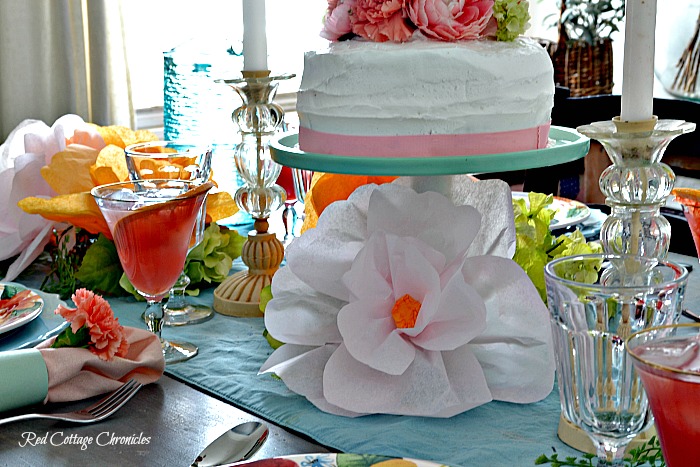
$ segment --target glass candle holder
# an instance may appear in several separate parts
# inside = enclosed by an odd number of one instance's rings
[[[269,72],[244,72],[243,78],[230,80],[216,80],[232,87],[242,99],[242,105],[233,111],[232,118],[239,128],[241,142],[237,145],[234,155],[237,170],[245,183],[236,192],[234,197],[238,206],[254,218],[254,230],[250,232],[244,245],[241,257],[247,269],[230,276],[214,290],[214,308],[217,312],[232,316],[262,316],[259,309],[260,291],[271,282],[272,277],[279,267],[284,257],[284,247],[274,233],[268,232],[270,214],[282,206],[286,198],[285,190],[275,183],[282,167],[271,159],[269,148],[269,141],[283,124],[284,110],[273,101],[279,81],[291,78],[295,75],[269,76]]]
[[[664,260],[667,256],[670,243],[671,232],[670,223],[660,214],[660,208],[666,201],[675,183],[675,175],[670,167],[660,161],[668,145],[675,137],[694,130],[696,124],[679,120],[652,120],[640,122],[622,122],[617,117],[611,121],[601,121],[578,127],[577,131],[600,142],[605,149],[612,163],[600,176],[599,185],[602,192],[606,197],[606,204],[611,207],[611,213],[602,226],[600,240],[606,253],[636,255]]]

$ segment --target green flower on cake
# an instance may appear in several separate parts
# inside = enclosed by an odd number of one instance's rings
[[[500,41],[512,41],[528,29],[530,17],[529,10],[529,2],[526,0],[496,0],[493,7],[493,16],[497,22],[496,38]]]

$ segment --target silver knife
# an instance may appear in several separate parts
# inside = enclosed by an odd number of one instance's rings
[[[66,320],[54,328],[39,336],[33,340],[20,345],[15,349],[25,349],[34,347],[45,340],[57,335],[65,329],[69,324]]]

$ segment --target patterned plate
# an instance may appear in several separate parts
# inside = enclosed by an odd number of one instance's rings
[[[343,453],[324,453],[320,454],[305,454],[285,456],[259,460],[244,463],[245,467],[440,467],[445,465],[443,464],[420,460],[374,455]]]
[[[550,230],[560,229],[581,223],[591,215],[591,211],[589,207],[578,201],[555,196],[552,203],[547,207],[555,212],[550,225]],[[528,201],[528,194],[524,192],[512,192],[513,199],[522,198]]]
[[[44,304],[43,299],[37,294],[30,290],[28,296],[20,300],[18,305],[16,301],[12,301],[12,297],[21,292],[27,290],[26,288],[15,284],[8,284],[0,283],[0,334],[5,333],[18,328],[30,322],[35,319],[41,314]]]

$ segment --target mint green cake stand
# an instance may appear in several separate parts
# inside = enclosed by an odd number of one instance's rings
[[[588,153],[591,140],[572,129],[552,125],[550,132],[550,143],[547,148],[535,150],[496,154],[463,156],[429,157],[376,158],[332,155],[304,152],[298,148],[298,134],[284,133],[270,143],[270,149],[273,160],[283,165],[295,168],[321,172],[360,175],[431,176],[486,173],[522,170],[558,165],[580,159]]]

